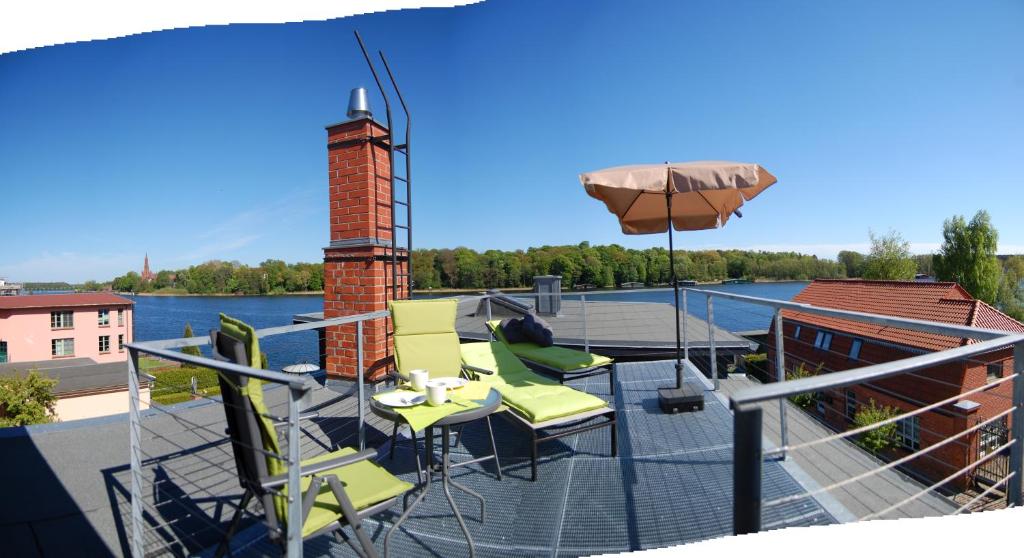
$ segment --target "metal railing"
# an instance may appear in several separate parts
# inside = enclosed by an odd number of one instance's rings
[[[763,403],[779,400],[782,423],[780,452],[784,460],[787,451],[797,450],[848,437],[952,404],[969,395],[990,389],[1002,383],[1013,382],[1010,408],[989,419],[894,461],[850,479],[843,480],[796,498],[814,496],[895,467],[926,455],[1007,416],[1011,417],[1009,441],[979,460],[972,461],[952,474],[884,510],[873,512],[859,519],[870,519],[891,511],[963,475],[998,453],[1009,451],[1008,474],[956,512],[966,511],[969,505],[998,486],[1005,485],[1007,505],[1016,506],[1023,504],[1021,479],[1024,474],[1024,455],[1020,441],[1024,433],[1024,378],[1024,334],[944,323],[816,307],[806,304],[754,297],[703,289],[687,289],[711,297],[728,299],[769,308],[774,312],[774,347],[778,382],[737,391],[729,398],[734,415],[734,533],[739,534],[761,531],[762,506],[781,502],[763,502],[762,497],[762,463],[766,456],[763,446]],[[869,426],[851,430],[802,444],[790,445],[786,434],[785,413],[788,398],[802,394],[824,392],[850,386],[863,385],[1000,350],[1013,347],[1013,374],[973,390],[958,392],[954,396]],[[782,333],[782,314],[784,310],[908,330],[969,339],[975,342],[953,348],[897,360],[793,380],[785,380],[785,339]]]
[[[257,379],[287,388],[287,417],[268,417],[286,422],[287,455],[272,455],[285,464],[288,476],[287,489],[288,517],[302,517],[302,500],[294,496],[301,494],[299,473],[300,453],[300,402],[310,388],[304,376],[261,369],[179,352],[181,348],[209,346],[209,337],[186,338],[132,343],[125,345],[128,349],[129,390],[130,516],[129,550],[133,557],[140,558],[147,555],[145,546],[146,526],[143,514],[157,515],[153,509],[146,510],[147,504],[144,495],[143,463],[144,459],[142,413],[140,401],[140,386],[143,380],[152,381],[157,378],[144,373],[140,366],[140,356],[146,354],[182,364],[235,373],[245,377]],[[382,311],[312,322],[256,330],[259,338],[350,324],[355,324],[358,363],[363,363],[363,325],[365,321],[386,318],[390,313]],[[358,445],[360,450],[365,449],[365,390],[364,366],[356,366]],[[287,556],[302,557],[302,521],[288,521],[287,525],[286,546]],[[154,411],[162,411],[161,406],[153,402],[150,408]],[[193,424],[192,428],[209,430],[202,426]],[[228,474],[237,474],[232,464]],[[210,431],[215,436],[224,434]]]

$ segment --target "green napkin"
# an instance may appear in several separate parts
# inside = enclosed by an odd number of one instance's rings
[[[461,397],[449,390],[448,396],[452,401],[438,406],[432,406],[425,402],[411,407],[394,407],[393,410],[403,417],[414,431],[419,431],[452,414],[466,410],[480,407],[480,403]]]

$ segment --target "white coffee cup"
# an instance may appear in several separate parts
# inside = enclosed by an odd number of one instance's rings
[[[410,379],[410,384],[413,390],[421,392],[424,391],[427,382],[429,378],[429,374],[428,370],[422,369],[411,370],[409,375]]]
[[[436,406],[444,404],[447,399],[447,388],[444,383],[433,381],[428,381],[426,385],[427,401],[429,405]]]

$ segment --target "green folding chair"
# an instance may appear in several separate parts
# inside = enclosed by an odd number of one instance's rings
[[[302,535],[304,539],[333,532],[336,537],[352,546],[357,554],[374,557],[378,554],[362,526],[362,519],[384,511],[396,503],[398,498],[413,488],[412,484],[399,479],[371,461],[377,454],[375,450],[358,451],[353,448],[342,448],[301,462]],[[242,515],[254,497],[263,507],[270,540],[282,546],[286,545],[288,521],[287,488],[288,474],[276,428],[264,400],[262,381],[233,372],[218,371],[219,380],[233,452],[243,496],[215,556],[219,557],[230,550],[230,540],[238,526]],[[215,357],[246,366],[261,355],[256,334],[251,326],[221,314],[221,331],[211,332]],[[354,532],[359,548],[344,531],[346,524]],[[390,530],[399,528],[400,520]]]
[[[459,338],[455,328],[457,301],[453,299],[428,299],[424,300],[411,300],[389,301],[388,305],[394,329],[394,343],[397,380],[408,380],[410,372],[417,369],[428,370],[429,378],[450,377],[474,378],[477,373],[490,373],[485,370],[476,370],[462,363]],[[502,479],[500,461],[497,454],[490,416],[485,417],[498,479]],[[399,424],[396,420],[393,427],[390,457],[393,458]],[[412,431],[412,440],[415,449],[417,442],[416,433]],[[461,437],[462,427],[457,432],[456,444]]]

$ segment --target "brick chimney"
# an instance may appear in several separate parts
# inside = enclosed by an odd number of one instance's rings
[[[384,310],[392,296],[391,241],[393,232],[391,208],[391,170],[389,166],[389,131],[369,117],[361,117],[327,127],[330,213],[330,245],[324,249],[324,318],[331,318]],[[355,379],[358,366],[355,323],[327,328],[324,338],[324,358],[328,375]],[[380,379],[392,366],[392,348],[389,318],[364,322],[364,372],[367,380]],[[401,249],[398,254],[398,273],[405,273],[407,254]],[[405,281],[399,276],[400,293],[405,292]]]

